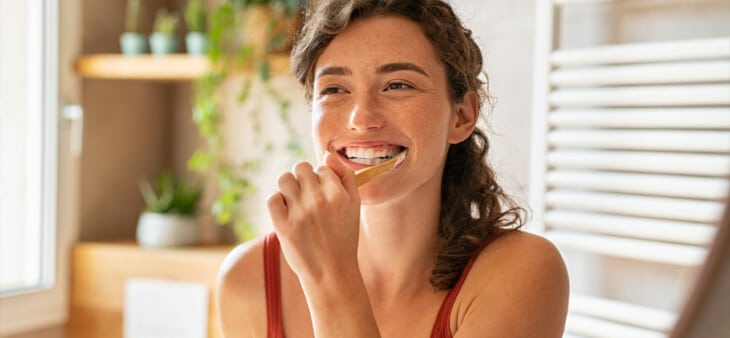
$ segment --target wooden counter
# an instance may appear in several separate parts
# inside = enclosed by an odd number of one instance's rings
[[[93,243],[80,243],[74,246],[72,254],[70,317],[67,332],[67,338],[123,338],[123,310],[125,281],[132,277],[154,278],[205,284],[210,289],[209,304],[208,337],[213,338],[220,337],[216,321],[216,311],[213,305],[216,277],[219,266],[225,256],[233,247],[227,246],[207,246],[161,249],[144,249],[131,241],[127,242]]]

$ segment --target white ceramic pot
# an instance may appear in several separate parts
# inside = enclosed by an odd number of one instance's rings
[[[200,232],[199,227],[195,218],[172,214],[162,214],[149,212],[145,212],[140,215],[137,227],[136,235],[138,244],[144,247],[168,247],[192,245],[199,243]]]
[[[186,46],[188,54],[193,55],[203,55],[207,52],[208,42],[206,34],[199,32],[189,32],[186,36]]]
[[[170,34],[165,34],[156,32],[151,34],[149,38],[150,49],[153,55],[161,56],[176,53],[178,48],[177,36]]]

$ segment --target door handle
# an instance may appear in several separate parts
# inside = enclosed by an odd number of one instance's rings
[[[83,117],[84,113],[81,105],[64,105],[62,108],[62,118],[70,123],[70,142],[69,151],[72,156],[80,156],[82,151],[83,139]]]

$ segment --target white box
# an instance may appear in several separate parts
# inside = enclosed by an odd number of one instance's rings
[[[139,278],[129,278],[125,284],[124,325],[124,338],[206,338],[208,321],[208,287],[204,284],[157,279]]]

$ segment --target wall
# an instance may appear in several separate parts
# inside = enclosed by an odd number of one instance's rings
[[[85,110],[83,152],[80,168],[80,230],[79,238],[84,241],[126,238],[133,238],[138,217],[144,206],[138,188],[138,181],[152,177],[164,169],[178,171],[173,162],[177,142],[173,138],[177,114],[173,113],[177,100],[188,101],[177,93],[186,90],[186,85],[151,82],[83,79],[80,86],[80,101]],[[126,1],[108,0],[83,0],[81,10],[81,39],[80,54],[107,53],[119,53],[119,36],[123,30],[123,21]],[[150,33],[156,8],[165,7],[172,10],[179,8],[183,2],[174,0],[147,0],[142,2],[142,31]],[[177,31],[182,35],[182,27]],[[189,115],[180,117],[189,119]]]
[[[491,113],[486,112],[486,120],[491,124],[488,129],[492,148],[488,157],[495,167],[500,182],[506,190],[517,198],[520,203],[526,204],[528,183],[529,163],[530,122],[532,90],[532,69],[535,4],[532,0],[475,1],[452,1],[457,12],[472,31],[483,52],[485,63],[484,67],[489,77],[490,83],[489,92],[495,99],[496,105]]]

